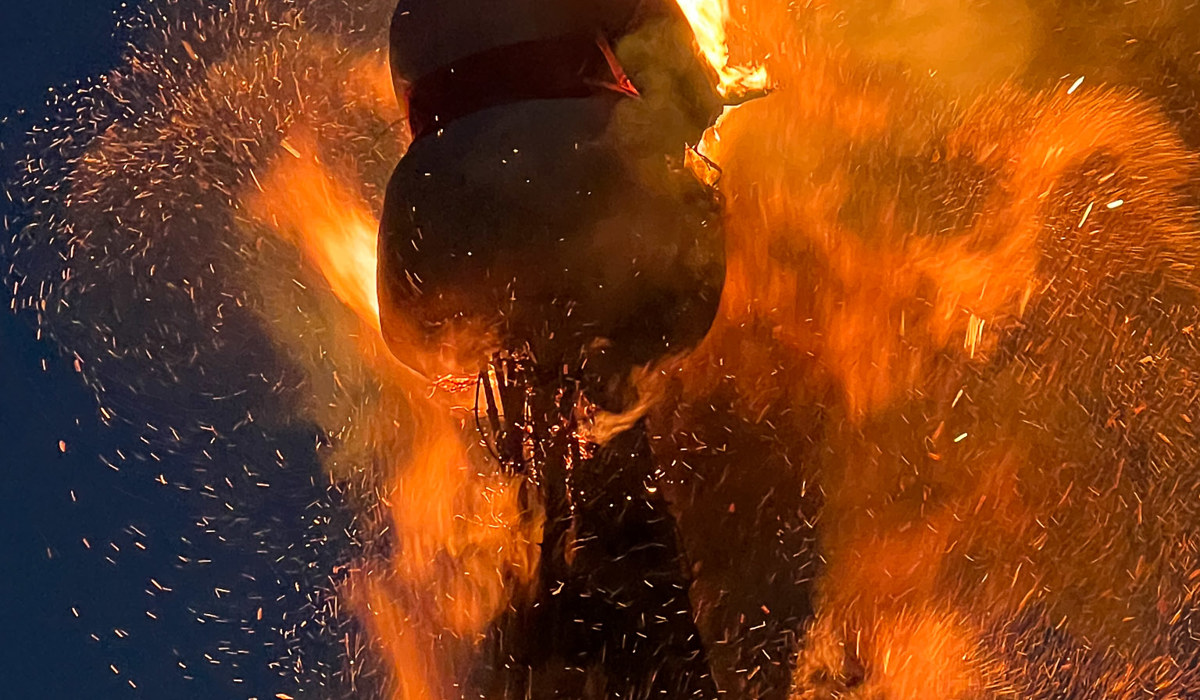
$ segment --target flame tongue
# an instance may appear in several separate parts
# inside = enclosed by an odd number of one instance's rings
[[[368,205],[359,194],[336,179],[332,171],[318,160],[315,135],[299,129],[280,145],[284,151],[276,165],[258,181],[259,196],[248,198],[250,213],[260,220],[271,224],[273,229],[288,236],[320,271],[337,297],[371,326],[379,328],[379,309],[375,285],[377,223]]]
[[[730,15],[728,0],[677,0],[678,5],[691,26],[700,52],[720,77],[718,88],[722,95],[729,96],[765,89],[768,84],[768,76],[763,66],[731,66],[726,28]]]

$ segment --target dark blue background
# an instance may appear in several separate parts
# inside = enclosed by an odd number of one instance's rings
[[[100,461],[118,445],[136,443],[137,436],[127,425],[102,426],[95,401],[69,359],[35,335],[32,316],[10,314],[11,285],[0,292],[0,488],[0,555],[0,698],[31,699],[90,698],[274,698],[278,691],[299,697],[312,695],[266,664],[279,653],[263,646],[270,636],[195,621],[213,598],[213,586],[241,582],[251,589],[240,594],[294,611],[292,580],[253,556],[210,540],[196,528],[198,506],[194,496],[159,486],[136,469],[112,470]],[[29,126],[45,118],[48,89],[72,91],[76,83],[102,74],[119,63],[123,46],[115,12],[128,13],[135,0],[0,0],[0,144],[0,176],[9,184]],[[298,541],[304,534],[290,530],[314,496],[308,479],[318,474],[311,433],[303,429],[261,448],[270,455],[279,447],[297,468],[287,476],[296,486],[262,509],[285,541]],[[198,574],[180,569],[177,556],[206,557],[223,545],[227,550]],[[211,663],[202,654],[226,641],[241,654]],[[17,213],[6,199],[0,199],[6,226]],[[168,595],[153,589],[151,577],[173,589]],[[260,583],[244,584],[251,571]],[[1,278],[10,262],[2,258]]]
[[[106,438],[97,422],[95,404],[70,366],[49,344],[36,342],[29,318],[8,314],[11,289],[5,289],[0,320],[0,466],[3,470],[0,545],[4,563],[0,584],[0,695],[13,698],[129,698],[134,691],[107,667],[111,662],[104,646],[91,640],[83,624],[71,614],[71,603],[90,593],[100,598],[112,581],[98,582],[94,563],[79,556],[80,540],[90,530],[107,530],[116,524],[122,504],[114,482],[99,472],[96,443]],[[69,90],[77,81],[106,71],[120,59],[120,41],[113,33],[118,0],[3,0],[0,4],[0,112],[6,119],[2,134],[4,150],[0,163],[7,183],[26,128],[44,116],[48,88]],[[94,506],[71,508],[72,488]],[[58,440],[67,441],[68,453],[59,452]]]

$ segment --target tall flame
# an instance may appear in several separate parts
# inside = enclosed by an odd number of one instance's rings
[[[764,89],[768,84],[768,76],[764,66],[731,66],[726,26],[730,18],[729,0],[677,0],[679,6],[692,28],[699,50],[719,76],[718,90],[724,95]]]
[[[353,567],[341,593],[365,625],[392,677],[386,696],[392,700],[442,700],[454,696],[454,684],[485,631],[537,569],[539,520],[528,516],[519,501],[519,480],[490,469],[474,435],[472,392],[460,389],[474,386],[473,375],[442,348],[431,348],[416,338],[393,340],[390,353],[381,334],[376,286],[378,206],[360,185],[353,165],[327,154],[319,129],[301,123],[290,127],[271,163],[254,175],[253,186],[242,197],[243,210],[256,222],[298,248],[309,267],[320,273],[333,296],[357,317],[332,322],[348,324],[324,342],[316,356],[357,369],[333,374],[339,386],[349,390],[362,409],[340,416],[323,415],[322,424],[340,425],[340,454],[371,464],[379,503],[367,517],[382,523],[379,534],[394,544],[367,555]],[[364,67],[360,89],[347,97],[356,107],[374,110],[381,121],[396,121],[395,107],[376,97],[387,74],[385,61]],[[475,348],[483,340],[455,337],[455,348]],[[465,381],[438,382],[433,376],[465,377]],[[403,148],[403,134],[397,133],[396,148]]]

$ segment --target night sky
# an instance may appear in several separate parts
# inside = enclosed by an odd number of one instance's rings
[[[113,527],[121,518],[120,511],[129,497],[120,493],[120,484],[100,472],[96,454],[97,442],[108,439],[97,420],[95,404],[69,365],[49,344],[36,342],[30,318],[0,312],[0,388],[0,429],[3,435],[6,503],[0,514],[6,576],[0,577],[0,623],[5,631],[0,666],[7,698],[130,697],[133,690],[108,668],[110,654],[91,639],[69,610],[74,600],[105,597],[115,582],[79,553],[80,539],[89,529]],[[6,117],[3,164],[6,182],[25,129],[43,116],[48,88],[63,89],[109,68],[119,60],[120,44],[113,31],[117,0],[7,0],[0,4],[0,51],[5,69],[0,72],[0,110]],[[70,489],[95,497],[96,509],[70,508]],[[59,439],[67,443],[67,453],[59,452]],[[4,304],[8,308],[11,290],[5,289]]]
[[[278,692],[306,697],[305,689],[290,686],[266,666],[278,653],[247,642],[247,635],[196,621],[216,586],[257,571],[257,562],[225,551],[203,574],[180,573],[177,557],[204,558],[218,546],[196,535],[197,499],[172,489],[160,488],[135,467],[118,471],[105,466],[100,457],[137,438],[126,426],[101,424],[96,401],[75,370],[73,359],[36,337],[32,317],[0,311],[0,428],[6,504],[0,510],[0,539],[5,575],[0,578],[0,674],[3,698],[274,698]],[[70,91],[77,82],[101,74],[119,62],[122,48],[115,13],[129,11],[118,0],[3,0],[0,4],[0,114],[4,114],[2,168],[7,184],[28,127],[45,117],[47,88]],[[295,452],[296,478],[305,481],[318,470],[308,434],[296,434],[262,448]],[[290,603],[282,580],[254,586],[246,595]],[[204,652],[231,645],[244,661],[209,661]],[[312,495],[299,488],[283,493],[301,503]],[[5,201],[5,224],[21,214]],[[6,288],[2,300],[7,311],[13,290]],[[297,507],[285,497],[279,512]],[[194,544],[195,552],[185,552],[181,538]],[[155,592],[151,579],[171,590]]]

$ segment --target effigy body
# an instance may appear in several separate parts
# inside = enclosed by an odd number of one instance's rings
[[[680,551],[674,518],[653,483],[654,465],[643,420],[599,442],[582,435],[589,412],[628,410],[634,398],[630,370],[689,348],[703,337],[715,315],[724,275],[724,252],[715,197],[682,166],[688,143],[696,143],[721,106],[710,75],[693,53],[690,30],[673,3],[663,0],[521,0],[489,14],[481,3],[400,2],[393,19],[391,64],[398,93],[407,104],[414,141],[389,182],[379,241],[379,293],[383,334],[398,355],[413,341],[440,344],[481,328],[492,344],[480,357],[479,423],[502,468],[525,476],[545,517],[539,591],[496,623],[485,657],[468,686],[490,697],[716,697],[690,608],[688,570]]]
[[[390,339],[410,331],[398,325],[415,316],[420,332],[431,338],[469,321],[498,334],[500,347],[527,346],[542,366],[577,365],[581,348],[606,345],[622,356],[607,373],[614,375],[697,341],[712,322],[723,278],[723,245],[710,193],[681,166],[686,145],[697,141],[720,107],[705,70],[691,52],[689,28],[665,2],[506,3],[504,17],[465,16],[423,3],[400,3],[392,27],[392,65],[401,95],[408,95],[415,139],[389,184],[380,240],[380,294],[384,334]],[[518,64],[516,72],[494,67],[505,61]]]

